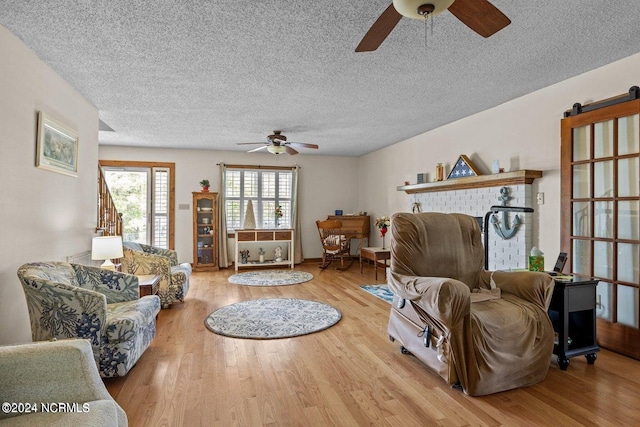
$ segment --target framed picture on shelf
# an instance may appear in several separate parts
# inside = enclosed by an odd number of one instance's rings
[[[78,173],[78,150],[79,140],[77,132],[71,128],[67,127],[40,111],[38,114],[36,167],[47,170],[71,176],[77,177]]]

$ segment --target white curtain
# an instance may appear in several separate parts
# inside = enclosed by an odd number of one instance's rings
[[[301,222],[299,213],[298,200],[299,174],[300,166],[295,166],[292,171],[292,223],[295,230],[294,244],[294,263],[298,264],[303,262],[303,258],[301,237]]]
[[[218,195],[219,221],[218,231],[219,235],[219,267],[223,268],[227,268],[231,263],[229,259],[227,229],[226,200],[226,180],[227,168],[224,163],[220,163],[220,190]]]

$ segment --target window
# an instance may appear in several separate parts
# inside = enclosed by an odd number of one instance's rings
[[[251,199],[257,227],[267,229],[280,227],[291,228],[292,172],[279,170],[228,169],[225,187],[225,196],[227,224],[228,231],[242,228],[248,201]],[[276,218],[275,210],[280,205],[283,214],[282,218]]]
[[[101,161],[100,164],[116,208],[122,216],[123,222],[123,241],[133,241],[163,248],[173,248],[173,229],[174,225],[173,212],[173,176],[174,164],[169,163],[112,161]]]

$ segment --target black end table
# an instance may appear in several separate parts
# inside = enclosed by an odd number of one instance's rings
[[[573,278],[565,280],[554,277],[555,285],[549,309],[549,315],[557,336],[553,353],[557,355],[557,361],[561,370],[566,370],[570,364],[569,358],[584,354],[589,364],[594,364],[599,350],[596,340],[596,287],[599,281],[573,275]]]

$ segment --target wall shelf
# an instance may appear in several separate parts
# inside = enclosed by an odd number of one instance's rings
[[[404,191],[408,194],[428,192],[447,191],[466,189],[513,185],[524,184],[531,184],[534,179],[543,177],[542,171],[532,170],[520,170],[517,171],[471,177],[458,178],[441,181],[426,183],[398,186],[396,191]]]

